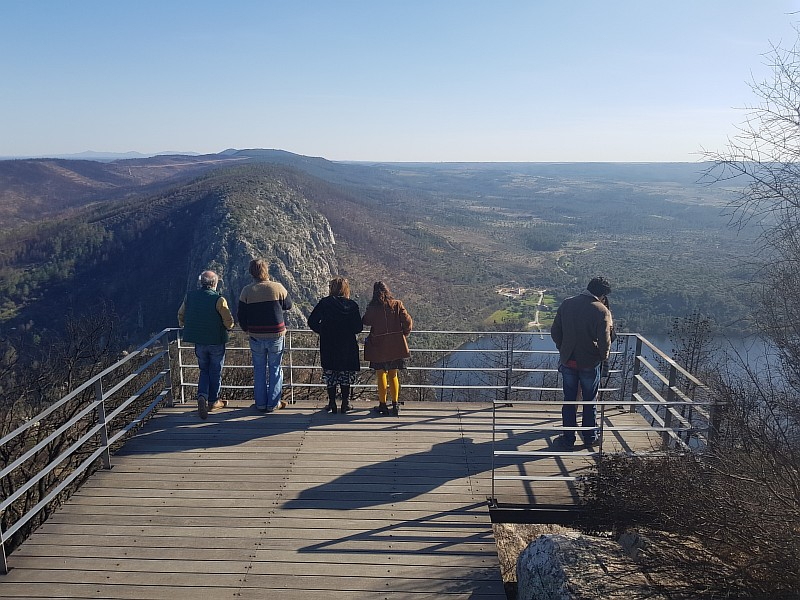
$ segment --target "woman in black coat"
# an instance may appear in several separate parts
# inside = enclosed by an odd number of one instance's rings
[[[349,282],[344,277],[335,277],[329,283],[329,296],[322,298],[313,310],[308,319],[308,326],[319,335],[321,364],[329,400],[328,410],[333,413],[337,412],[336,398],[337,384],[340,388],[342,401],[341,412],[345,413],[351,409],[349,402],[351,385],[355,382],[360,369],[359,348],[356,336],[363,328],[358,304],[349,298],[350,294]]]

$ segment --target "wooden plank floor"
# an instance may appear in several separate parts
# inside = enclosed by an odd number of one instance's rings
[[[362,402],[349,415],[329,415],[316,406],[299,404],[267,416],[241,404],[212,414],[201,422],[190,404],[161,410],[112,460],[113,470],[98,472],[8,559],[12,572],[0,578],[0,595],[4,598],[263,598],[441,598],[505,599],[486,501],[491,492],[492,444],[492,409],[488,404],[408,403],[399,417],[378,417]],[[576,494],[572,482],[549,484],[510,481],[497,486],[498,500],[537,503],[573,503]],[[575,457],[545,456],[499,465],[502,472],[559,474],[589,467],[593,459],[576,453]],[[519,405],[498,410],[498,423],[560,423],[560,406],[538,407]],[[548,450],[553,433],[521,433],[505,432],[497,448]],[[652,434],[626,434],[614,443],[630,448],[652,444]],[[605,424],[645,423],[636,414],[610,411]]]

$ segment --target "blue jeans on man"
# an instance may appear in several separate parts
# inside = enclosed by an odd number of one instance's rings
[[[593,443],[597,440],[599,433],[597,429],[595,400],[599,389],[601,373],[601,364],[588,368],[573,368],[560,363],[559,370],[562,376],[564,402],[577,401],[579,386],[581,392],[583,404],[583,410],[581,427],[593,428],[589,430],[580,431],[585,443]],[[577,404],[563,404],[562,409],[562,422],[564,428],[577,427]],[[575,443],[575,431],[565,431],[563,433],[564,443],[570,446]]]
[[[217,401],[221,387],[221,381],[222,369],[224,365],[225,353],[225,344],[209,345],[195,344],[195,353],[198,360],[198,364],[200,372],[198,383],[198,396],[206,396],[209,407]]]
[[[256,409],[263,411],[273,411],[281,400],[283,375],[281,364],[284,347],[284,336],[273,338],[260,339],[250,336],[250,344],[254,373],[254,392]]]

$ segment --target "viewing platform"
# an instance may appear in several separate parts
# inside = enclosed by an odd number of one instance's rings
[[[280,594],[280,598],[505,598],[491,521],[525,520],[538,510],[544,522],[558,522],[560,513],[575,508],[582,475],[588,474],[601,453],[646,454],[705,435],[707,420],[695,418],[704,408],[667,376],[664,395],[642,373],[634,396],[622,396],[617,387],[606,387],[598,402],[603,438],[599,447],[560,451],[551,445],[561,426],[557,388],[507,378],[515,369],[552,377],[552,368],[519,366],[494,370],[502,379],[473,387],[492,393],[493,401],[443,401],[419,399],[415,395],[471,386],[462,383],[413,383],[412,371],[404,374],[400,416],[381,416],[371,410],[375,402],[368,382],[348,415],[326,413],[322,395],[300,397],[305,385],[299,374],[312,367],[299,353],[285,357],[289,396],[298,401],[269,415],[255,411],[245,393],[200,421],[194,402],[168,402],[179,386],[192,398],[189,358],[163,333],[60,401],[85,407],[83,414],[58,429],[45,424],[58,404],[0,440],[1,447],[34,428],[60,436],[71,426],[85,431],[84,442],[43,470],[59,471],[63,482],[4,529],[4,543],[67,489],[73,493],[5,559],[8,573],[0,576],[0,591],[5,598],[262,598]],[[49,438],[2,467],[4,478],[35,457]],[[1,503],[5,512],[38,484],[35,477]],[[668,396],[673,404],[651,410],[631,410],[631,403],[664,404]],[[81,486],[65,480],[93,471]],[[640,343],[636,346],[642,361],[648,362]],[[98,421],[85,422],[91,414],[101,415]],[[89,435],[103,440],[91,445]]]

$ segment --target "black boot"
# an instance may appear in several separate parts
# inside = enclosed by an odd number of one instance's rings
[[[332,386],[327,388],[327,390],[329,401],[327,409],[330,413],[335,414],[337,413],[336,396],[336,386]]]
[[[345,413],[351,410],[351,407],[349,403],[350,391],[350,385],[341,385],[341,393],[342,401],[341,412]]]

